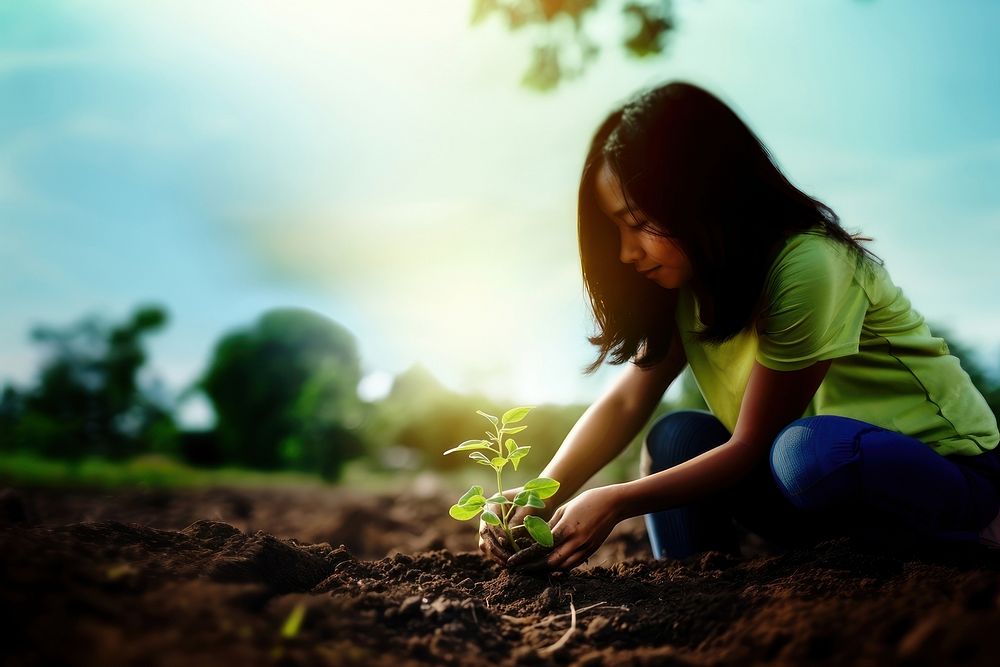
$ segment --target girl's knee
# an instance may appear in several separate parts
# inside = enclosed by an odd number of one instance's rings
[[[724,442],[729,436],[728,432],[715,416],[708,412],[695,410],[680,410],[666,414],[656,421],[645,438],[644,447],[650,470],[644,470],[645,475],[666,469],[690,459]]]
[[[775,481],[785,497],[797,506],[801,506],[804,492],[808,487],[811,480],[817,476],[819,467],[810,440],[812,432],[808,418],[802,418],[789,424],[779,432],[770,449],[770,467]]]
[[[786,426],[775,439],[770,450],[770,466],[774,480],[783,494],[792,504],[801,509],[821,509],[838,503],[846,498],[852,491],[852,464],[858,459],[856,434],[834,416],[814,416],[799,419]]]

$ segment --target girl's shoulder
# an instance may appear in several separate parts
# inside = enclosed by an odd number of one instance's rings
[[[781,278],[797,277],[804,273],[816,276],[833,272],[853,272],[857,267],[857,262],[852,249],[838,239],[828,236],[820,226],[809,230],[797,233],[785,238],[772,263],[767,275],[768,285]]]
[[[826,233],[821,227],[789,236],[773,261],[765,279],[762,297],[766,306],[783,310],[793,305],[801,308],[816,307],[820,304],[864,296],[870,303],[879,303],[887,295],[895,292],[890,279],[881,265],[873,261],[861,251]]]
[[[783,274],[793,274],[809,273],[815,275],[832,274],[855,277],[862,285],[868,285],[886,278],[884,266],[870,253],[830,235],[819,225],[806,231],[793,234],[784,239],[770,266],[767,276],[768,284]]]
[[[851,248],[840,240],[829,235],[822,226],[818,225],[808,230],[791,234],[784,239],[775,261],[775,265],[781,261],[795,261],[805,257],[816,258],[820,256],[842,257],[850,252]]]

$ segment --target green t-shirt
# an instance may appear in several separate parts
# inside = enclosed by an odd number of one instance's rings
[[[834,361],[803,416],[839,414],[918,438],[942,455],[974,455],[995,448],[1000,440],[995,416],[943,339],[935,337],[882,266],[858,257],[846,245],[812,230],[789,238],[771,266],[765,284],[766,304],[753,331],[742,332],[722,345],[701,344],[689,332],[705,328],[698,318],[698,303],[687,287],[679,290],[676,319],[689,365],[708,406],[732,434],[754,360],[774,370],[798,370],[826,358]]]

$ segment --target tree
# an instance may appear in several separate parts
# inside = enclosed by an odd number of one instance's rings
[[[138,374],[146,362],[145,337],[163,328],[167,321],[167,312],[157,305],[140,306],[123,324],[111,327],[92,315],[68,327],[38,326],[30,333],[33,341],[49,349],[35,387],[21,394],[9,386],[4,395],[4,420],[10,424],[15,448],[31,450],[50,457],[74,459],[87,455],[99,455],[119,459],[148,450],[153,440],[166,449],[175,431],[173,420],[163,400],[153,397],[148,389],[139,387]]]
[[[225,461],[260,469],[288,468],[319,472],[327,479],[336,479],[346,458],[362,453],[362,443],[356,429],[361,420],[357,387],[360,380],[360,362],[354,336],[340,325],[316,313],[300,309],[280,309],[267,312],[251,327],[228,334],[217,345],[208,369],[198,384],[213,405],[217,418],[216,433]]]
[[[453,444],[454,438],[467,439],[466,433],[479,431],[483,418],[475,413],[477,409],[497,409],[482,396],[464,395],[453,391],[442,385],[427,368],[420,364],[415,364],[395,377],[389,394],[372,406],[366,428],[371,438],[387,447],[402,446],[414,453],[422,466],[438,468],[454,468],[462,465],[453,457],[442,457],[441,453]]]
[[[24,397],[13,385],[7,384],[0,395],[0,451],[11,451],[17,448],[17,430],[18,424],[24,413]]]
[[[562,81],[578,77],[599,56],[601,46],[587,35],[586,24],[599,7],[599,0],[474,0],[470,23],[477,26],[492,15],[499,15],[511,31],[527,30],[534,33],[533,59],[522,79],[522,85],[541,91],[553,90]],[[666,39],[676,26],[671,0],[612,0],[621,6],[621,11],[628,19],[629,29],[622,42],[623,47],[632,57],[643,58],[662,53],[666,46]]]
[[[529,31],[533,33],[532,61],[522,78],[522,85],[538,91],[552,91],[563,81],[579,77],[597,58],[602,47],[587,34],[586,26],[602,4],[618,6],[628,26],[620,45],[629,56],[639,59],[661,55],[669,45],[669,38],[679,25],[672,0],[472,0],[471,25],[477,26],[493,15],[499,16],[511,31]]]

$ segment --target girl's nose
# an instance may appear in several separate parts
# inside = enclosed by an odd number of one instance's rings
[[[623,230],[620,237],[620,261],[627,264],[633,264],[640,260],[644,254],[642,249],[638,243],[631,237],[632,235]]]

